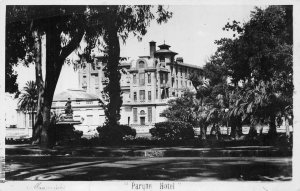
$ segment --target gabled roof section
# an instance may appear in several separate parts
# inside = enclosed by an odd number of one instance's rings
[[[71,100],[72,101],[87,101],[100,100],[100,99],[97,95],[88,93],[83,90],[72,89],[68,89],[68,90],[62,92],[55,95],[53,101],[67,101],[69,97]]]

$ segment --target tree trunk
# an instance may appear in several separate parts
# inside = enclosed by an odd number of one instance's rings
[[[202,124],[200,127],[201,133],[201,140],[206,140],[207,124],[206,126],[206,124]]]
[[[61,48],[60,43],[60,34],[54,27],[48,29],[52,31],[50,31],[46,32],[46,72],[45,87],[44,92],[42,96],[42,98],[44,102],[42,109],[42,113],[43,123],[41,133],[41,147],[43,148],[47,148],[50,146],[50,142],[49,138],[48,133],[50,126],[50,117],[51,107],[56,86],[64,61],[65,60],[60,57],[60,52]]]
[[[35,66],[36,82],[38,93],[38,100],[37,107],[36,118],[32,131],[32,139],[33,143],[35,143],[40,141],[40,137],[42,126],[42,112],[43,100],[44,84],[42,75],[42,71],[41,52],[41,37],[36,30],[33,34],[35,41],[34,40],[35,58]]]
[[[277,133],[276,128],[276,118],[275,114],[272,113],[269,118],[269,129],[268,134],[273,137],[276,136]]]
[[[120,119],[120,108],[122,104],[121,93],[120,82],[121,74],[120,74],[118,66],[119,66],[120,48],[118,35],[118,31],[115,22],[115,17],[116,17],[113,13],[110,19],[109,18],[110,23],[107,23],[106,30],[106,34],[104,39],[108,47],[108,57],[107,70],[107,74],[109,81],[108,85],[105,87],[105,91],[108,92],[109,98],[109,102],[107,106],[107,108],[105,112],[106,116],[106,122],[109,126],[113,126],[118,124],[118,122]]]
[[[84,30],[82,27],[83,15],[79,15],[80,17],[78,21],[78,27],[77,34],[74,35],[69,43],[63,47],[61,47],[61,38],[60,36],[62,31],[58,30],[57,26],[57,22],[59,22],[56,17],[52,17],[47,20],[46,37],[46,73],[45,80],[44,91],[41,95],[41,99],[45,102],[42,104],[41,109],[42,115],[41,115],[43,123],[41,133],[41,140],[40,144],[41,148],[47,148],[51,145],[51,141],[49,138],[48,132],[50,127],[50,117],[51,107],[55,90],[60,74],[64,61],[79,45],[81,41],[84,34]]]
[[[235,139],[238,139],[242,134],[242,124],[241,117],[233,117],[231,120],[230,127],[231,125],[231,131],[230,136]]]
[[[230,126],[231,128],[230,137],[235,138],[236,137],[237,129],[236,119],[233,117],[230,119]]]

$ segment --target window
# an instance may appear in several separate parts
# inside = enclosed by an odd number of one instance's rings
[[[138,101],[137,100],[137,92],[134,92],[134,102]]]
[[[138,85],[145,85],[145,73],[140,73],[139,76],[139,80],[140,84]]]
[[[140,113],[140,115],[145,115],[146,114],[144,110],[141,110]]]
[[[141,125],[145,125],[145,117],[140,117],[140,123]]]
[[[133,84],[136,84],[136,74],[133,74]]]
[[[33,114],[29,113],[29,127],[32,127],[32,115]]]
[[[145,90],[140,90],[140,100],[141,102],[145,101]]]
[[[139,69],[144,68],[145,68],[145,62],[144,61],[140,61],[139,64]]]
[[[148,73],[148,83],[151,83],[151,73]]]
[[[133,108],[133,121],[136,122],[137,122],[137,108]]]
[[[180,74],[182,78],[183,73],[182,72],[182,68],[180,68]]]
[[[90,101],[87,101],[86,104],[92,104],[94,102]]]
[[[27,127],[27,115],[28,114],[24,113],[24,127]]]
[[[99,80],[98,73],[96,74],[94,74],[94,78],[95,86],[98,86],[99,82]]]
[[[86,78],[86,75],[84,75],[83,78]]]
[[[158,90],[156,90],[156,99],[158,99]]]
[[[161,56],[160,58],[160,62],[165,62],[165,57]]]
[[[152,107],[148,107],[148,122],[152,122]]]
[[[160,73],[160,83],[163,84],[164,82],[164,77],[163,73]]]
[[[151,101],[151,91],[148,91],[148,100]]]

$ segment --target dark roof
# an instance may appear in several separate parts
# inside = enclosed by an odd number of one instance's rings
[[[167,49],[161,49],[159,50],[158,50],[154,53],[157,54],[170,54],[177,55],[178,53],[172,51]]]
[[[203,68],[199,66],[185,63],[180,62],[176,62],[177,65],[186,66],[187,67],[194,68],[202,70]]]
[[[172,46],[170,46],[166,44],[163,44],[158,46],[160,49],[167,49],[167,50]]]
[[[62,92],[58,94],[54,95],[54,97],[53,101],[67,101],[69,97],[72,100],[70,101],[81,100],[99,100],[99,98],[98,96],[94,94],[90,94],[84,91],[85,90],[79,90],[69,89],[67,90]]]

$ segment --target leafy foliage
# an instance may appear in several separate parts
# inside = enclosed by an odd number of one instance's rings
[[[271,134],[276,132],[276,123],[282,117],[289,118],[293,115],[292,111],[293,105],[292,95],[293,97],[292,40],[292,6],[270,6],[264,10],[257,8],[252,12],[250,20],[244,24],[234,21],[225,25],[224,30],[235,32],[233,38],[223,38],[214,42],[219,46],[216,52],[205,65],[200,73],[191,73],[190,78],[197,92],[195,97],[185,95],[184,97],[171,101],[170,106],[164,113],[165,117],[171,120],[180,120],[192,123],[201,127],[202,135],[206,132],[205,128],[209,125],[227,125],[231,126],[231,135],[238,138],[242,133],[241,129],[243,124],[251,124],[251,129],[257,124],[269,124]]]
[[[92,60],[91,50],[106,45],[105,49],[107,64],[107,75],[109,79],[109,83],[105,91],[108,92],[110,100],[106,110],[107,120],[113,127],[119,119],[120,107],[122,103],[120,95],[120,74],[118,69],[120,53],[119,36],[125,41],[130,33],[141,36],[147,33],[146,28],[150,25],[150,21],[155,18],[152,10],[153,6],[148,5],[128,6],[123,5],[119,6],[114,5],[110,6],[22,6],[7,6],[7,27],[6,34],[8,39],[6,46],[7,50],[6,58],[7,74],[7,78],[12,80],[9,85],[14,85],[15,80],[15,76],[11,74],[12,70],[9,67],[15,64],[20,60],[31,62],[36,55],[36,50],[34,46],[36,39],[41,39],[42,35],[46,35],[46,77],[43,89],[39,90],[43,103],[38,105],[42,108],[38,108],[40,119],[43,124],[41,140],[43,147],[47,147],[48,138],[47,133],[50,122],[50,112],[53,96],[62,66],[65,62],[70,63],[67,57],[75,50],[78,54],[81,40],[84,38],[87,44],[84,54],[79,56],[84,58],[88,61]],[[173,15],[158,5],[156,14],[158,14],[157,21],[159,23],[165,22]],[[14,88],[7,91],[15,91],[16,85]]]
[[[23,91],[20,95],[18,103],[19,109],[26,111],[35,111],[37,107],[38,94],[36,85],[34,81],[28,81],[25,86]]]
[[[153,137],[159,138],[165,140],[182,140],[193,139],[194,137],[194,133],[193,126],[190,124],[185,122],[179,121],[166,121],[168,122],[164,122],[156,123],[154,128],[150,129],[150,132]]]
[[[113,126],[103,125],[105,126],[101,126],[97,127],[97,132],[98,130],[100,140],[102,140],[105,142],[114,143],[118,143],[122,141],[124,137],[128,136],[132,136],[135,137],[136,135],[136,130],[128,126],[124,125],[119,125]]]

